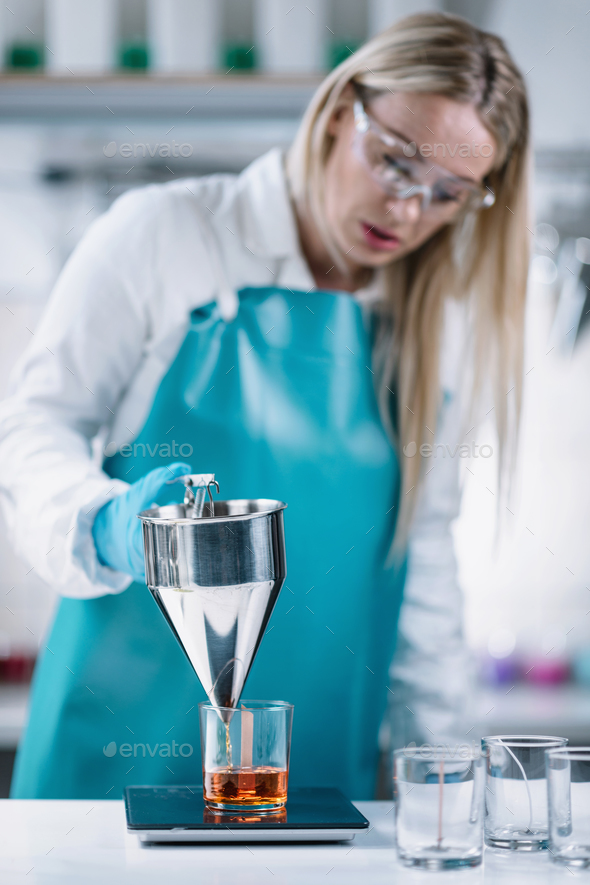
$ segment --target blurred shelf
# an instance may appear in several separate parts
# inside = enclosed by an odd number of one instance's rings
[[[15,749],[17,745],[26,722],[28,709],[29,684],[0,684],[0,750]]]
[[[554,734],[568,738],[571,744],[590,745],[590,688],[573,685],[546,687],[518,685],[510,690],[510,686],[495,688],[481,687],[478,693],[476,713],[478,722],[471,735],[479,737],[486,734],[520,733]]]
[[[191,119],[248,118],[300,118],[321,79],[316,77],[277,78],[261,75],[190,77],[153,77],[147,76],[95,79],[6,76],[0,76],[0,121],[47,121],[58,122],[83,119],[113,122],[113,118],[142,119],[187,117],[190,113]]]
[[[581,147],[554,149],[544,147],[535,151],[535,162],[537,170],[544,173],[558,173],[576,176],[581,175],[590,180],[590,149]]]

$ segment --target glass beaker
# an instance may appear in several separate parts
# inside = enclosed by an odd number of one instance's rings
[[[590,747],[568,747],[547,750],[545,754],[548,795],[549,849],[553,861],[569,866],[581,868],[590,866]]]
[[[280,701],[242,701],[238,708],[217,707],[205,702],[199,704],[201,736],[204,799],[208,808],[222,812],[251,810],[260,813],[277,812],[286,804],[293,709],[293,705]]]
[[[548,836],[547,789],[545,766],[545,749],[566,747],[567,739],[562,737],[538,735],[499,735],[482,738],[482,747],[486,762],[485,818],[484,835],[486,846],[517,850],[537,850],[546,848]]]
[[[435,870],[480,865],[483,852],[483,807],[484,761],[479,748],[462,745],[452,748],[428,747],[400,749],[394,752],[394,790],[396,825],[396,844],[398,857],[405,865]]]

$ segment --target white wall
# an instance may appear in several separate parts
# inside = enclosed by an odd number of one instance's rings
[[[388,27],[401,18],[420,12],[441,10],[442,5],[441,0],[370,0],[369,13],[369,33],[373,35]]]
[[[486,27],[504,39],[526,78],[530,93],[533,115],[533,135],[537,147],[590,147],[590,17],[586,0],[536,0],[496,0],[490,6]]]
[[[532,108],[533,135],[537,148],[566,148],[590,146],[590,16],[586,0],[477,0],[446,0],[370,0],[370,32],[375,33],[403,16],[431,9],[442,8],[463,14],[479,26],[502,37],[526,77]]]

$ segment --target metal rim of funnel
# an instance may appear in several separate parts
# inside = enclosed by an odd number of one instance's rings
[[[225,514],[217,516],[187,517],[172,516],[170,517],[159,515],[167,506],[176,507],[185,505],[166,505],[145,510],[137,515],[142,521],[157,524],[204,524],[254,519],[258,517],[286,509],[288,505],[282,501],[270,499],[231,499],[227,501],[215,501],[216,504],[248,505],[257,504],[263,505],[263,509],[250,510],[240,513]]]

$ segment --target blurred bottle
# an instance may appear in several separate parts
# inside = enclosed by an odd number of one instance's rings
[[[7,683],[26,683],[30,682],[34,668],[35,662],[35,658],[28,654],[24,653],[21,654],[14,652],[8,657],[0,661],[0,681]]]
[[[258,50],[260,69],[270,73],[317,73],[325,68],[325,46],[328,41],[326,10],[326,0],[315,0],[307,5],[303,0],[256,0],[255,13],[255,39]]]
[[[370,33],[369,24],[369,2],[358,2],[358,0],[326,0],[328,8],[328,16],[326,37],[328,37],[326,55],[329,69],[332,69],[344,61],[366,41]]]
[[[221,44],[219,53],[225,73],[251,72],[258,67],[258,48],[256,44],[255,27],[255,6],[256,0],[219,0],[221,20]]]
[[[522,676],[525,681],[540,686],[558,685],[568,681],[570,674],[570,666],[567,654],[567,638],[565,632],[559,629],[553,629],[546,632],[543,636],[539,648],[532,651],[523,658],[522,667]]]
[[[27,1],[21,0],[16,4],[3,5],[0,11],[0,68],[4,68],[12,73],[21,72],[26,74],[36,72],[41,69],[44,63],[43,0]]]
[[[150,66],[153,71],[164,73],[207,73],[216,70],[219,64],[220,22],[220,0],[148,0],[148,37],[150,48]]]
[[[480,677],[484,683],[494,686],[514,683],[518,677],[518,661],[514,653],[516,645],[516,638],[513,632],[506,628],[500,628],[493,631],[488,640],[487,649],[480,662]]]
[[[45,0],[45,28],[47,49],[46,56],[46,68],[49,73],[56,75],[103,75],[114,69],[116,57],[117,5],[115,0]]]
[[[32,652],[19,649],[12,647],[9,635],[0,630],[0,682],[5,683],[25,683],[30,681],[34,667],[35,661],[35,656]]]
[[[574,656],[572,662],[572,674],[577,683],[583,686],[590,687],[590,649],[580,649]]]

